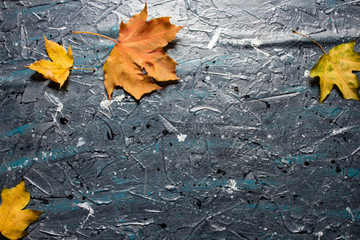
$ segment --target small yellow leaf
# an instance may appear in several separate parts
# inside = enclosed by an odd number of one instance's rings
[[[356,41],[355,40],[351,41],[351,42],[339,45],[330,50],[329,54],[324,54],[315,65],[312,69],[310,73],[310,77],[313,78],[317,76],[320,78],[320,104],[328,96],[332,89],[335,84],[342,93],[345,99],[351,99],[360,100],[360,97],[358,91],[359,81],[355,74],[351,73],[354,71],[360,71],[360,53],[355,51],[354,52],[354,48]]]
[[[7,238],[12,239],[19,239],[27,235],[27,233],[25,230],[29,225],[38,220],[39,215],[43,212],[30,209],[23,210],[28,204],[30,199],[30,195],[25,186],[25,181],[21,181],[18,185],[13,188],[9,189],[5,188],[1,191],[1,197],[2,203],[0,207],[0,230],[1,234]]]
[[[67,54],[64,48],[60,45],[50,40],[47,40],[44,35],[45,43],[45,47],[49,56],[52,61],[45,60],[41,60],[34,63],[25,67],[27,67],[40,73],[47,79],[49,79],[60,84],[60,89],[68,77],[70,72],[70,69],[73,65],[73,56],[70,44]]]

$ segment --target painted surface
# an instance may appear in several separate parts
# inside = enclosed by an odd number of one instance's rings
[[[305,39],[291,33],[293,27],[320,42],[328,52],[333,46],[359,37],[360,1],[321,0],[227,1],[219,0],[148,0],[149,18],[171,16],[172,23],[185,26],[166,50],[178,63],[179,82],[145,97],[139,103],[120,89],[115,90],[112,101],[108,102],[103,82],[103,65],[114,43],[94,36],[72,35],[71,31],[79,30],[95,32],[117,38],[120,21],[126,21],[143,8],[145,2],[116,0],[86,1],[46,0],[38,1],[0,1],[0,161],[0,187],[13,187],[24,177],[32,197],[29,207],[44,211],[40,221],[30,227],[28,239],[360,239],[360,161],[360,119],[360,102],[343,100],[335,89],[320,106],[319,88],[309,77],[309,71],[323,53],[319,48]],[[96,73],[73,71],[62,89],[23,66],[46,57],[43,36],[66,46],[72,45],[76,67],[96,67]],[[355,48],[360,51],[359,42]]]

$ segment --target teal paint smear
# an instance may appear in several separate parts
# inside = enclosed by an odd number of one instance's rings
[[[34,71],[30,69],[23,69],[25,70],[20,70],[13,72],[12,73],[2,77],[0,77],[0,81],[4,81],[17,80],[23,80],[28,77],[31,73],[34,73]]]
[[[86,149],[84,148],[79,148],[72,146],[68,146],[64,148],[55,149],[51,151],[38,153],[35,157],[30,158],[28,157],[11,161],[2,166],[0,166],[0,173],[4,173],[8,171],[12,171],[20,169],[31,166],[36,162],[42,162],[53,161],[80,154],[86,151]]]
[[[285,164],[302,164],[307,161],[308,162],[315,162],[321,159],[324,159],[328,158],[328,154],[326,153],[316,153],[318,154],[314,154],[298,155],[286,158],[276,159],[274,161],[277,165],[282,166]]]
[[[360,169],[356,168],[348,168],[348,176],[349,178],[353,178],[357,177],[360,171]]]
[[[33,125],[33,123],[28,123],[30,124],[26,124],[18,127],[17,128],[7,132],[1,133],[0,136],[3,137],[5,136],[10,137],[17,133],[21,135],[25,132],[29,130]]]

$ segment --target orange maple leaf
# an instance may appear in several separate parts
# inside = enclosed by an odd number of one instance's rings
[[[2,203],[0,207],[0,231],[2,235],[10,239],[19,239],[27,235],[27,233],[25,230],[29,225],[38,220],[39,215],[43,212],[30,209],[23,210],[29,202],[30,198],[30,194],[25,187],[25,181],[21,181],[18,185],[13,188],[9,189],[5,188],[1,191],[1,197]]]
[[[139,14],[133,16],[127,23],[121,22],[119,37],[117,41],[112,39],[116,44],[113,49],[104,65],[104,74],[105,78],[104,83],[110,100],[112,93],[116,86],[120,86],[138,100],[145,94],[161,88],[154,80],[161,81],[167,81],[180,79],[176,75],[176,61],[169,57],[162,48],[166,46],[169,42],[175,39],[177,33],[182,27],[176,26],[170,23],[170,17],[165,17],[157,18],[147,22],[147,4]],[[99,34],[78,31],[72,33],[87,33],[110,38]]]

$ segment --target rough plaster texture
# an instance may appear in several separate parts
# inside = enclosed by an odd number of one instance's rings
[[[149,18],[171,16],[173,24],[185,26],[166,50],[178,63],[179,82],[146,96],[138,103],[121,89],[115,89],[112,102],[108,102],[103,83],[103,65],[113,46],[113,42],[90,35],[72,35],[71,31],[79,30],[95,32],[117,38],[120,21],[126,21],[144,7],[144,1],[99,0],[95,1],[42,0],[0,1],[0,136],[0,187],[13,187],[24,177],[32,197],[28,207],[44,211],[40,221],[29,227],[29,239],[360,239],[359,133],[360,103],[352,100],[344,100],[335,89],[323,104],[319,104],[319,87],[309,76],[309,71],[322,54],[321,50],[305,38],[291,33],[292,27],[311,36],[329,50],[334,46],[359,37],[360,0],[253,0],[148,0]],[[74,70],[62,89],[24,66],[41,59],[48,59],[44,47],[43,35],[66,46],[72,45],[76,67],[96,67],[95,73]]]

